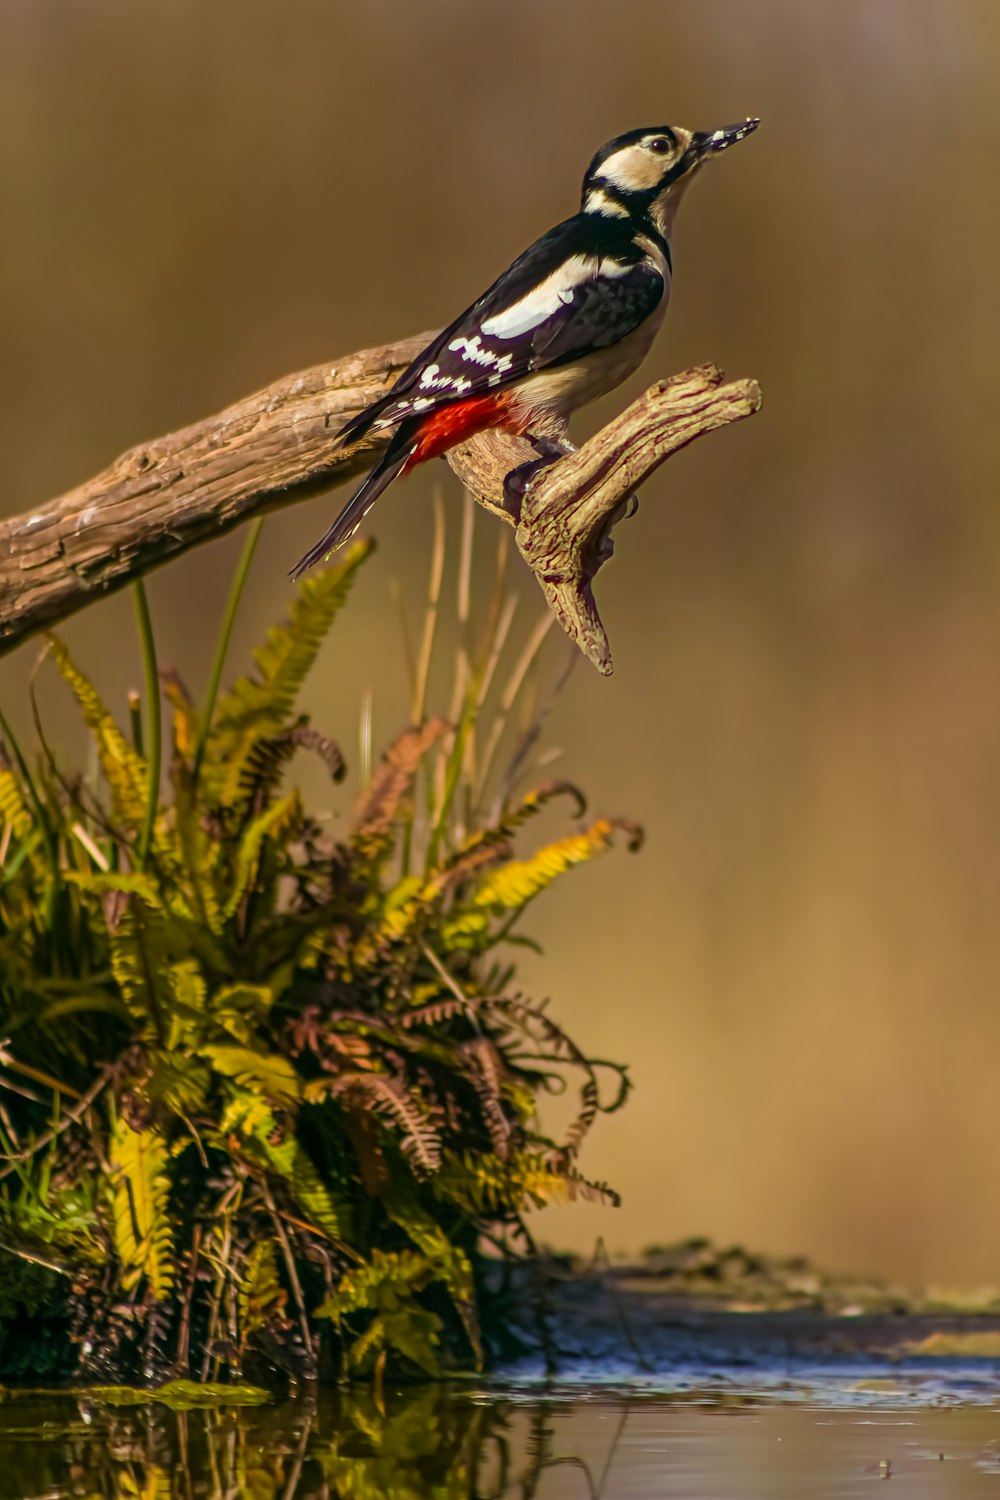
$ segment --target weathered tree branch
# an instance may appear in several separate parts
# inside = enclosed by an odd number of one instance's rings
[[[724,384],[721,370],[706,364],[657,383],[586,443],[540,472],[531,482],[517,519],[504,505],[504,478],[511,469],[537,456],[528,441],[493,432],[481,434],[447,455],[452,467],[476,499],[515,527],[515,541],[564,629],[603,675],[612,673],[610,647],[594,601],[590,581],[613,553],[612,528],[626,514],[636,489],[671,455],[703,434],[757,412],[761,401],[760,389],[752,379]]]
[[[27,515],[0,522],[0,652],[197,544],[253,516],[342,482],[363,471],[385,438],[338,448],[335,435],[344,422],[388,386],[431,336],[425,335],[359,353],[283,380],[188,428],[131,449],[97,477]],[[752,413],[759,407],[759,391],[752,380],[721,385],[721,373],[708,365],[656,385],[591,440],[535,476],[516,520],[504,503],[503,480],[509,470],[538,456],[528,441],[497,433],[484,434],[448,455],[451,465],[479,503],[514,526],[517,544],[564,627],[602,673],[611,671],[610,650],[591,595],[590,580],[611,552],[609,532],[633,492],[670,454],[703,433]]]

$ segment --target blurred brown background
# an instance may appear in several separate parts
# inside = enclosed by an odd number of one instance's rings
[[[704,128],[759,113],[763,130],[705,174],[679,214],[674,302],[646,378],[709,358],[763,382],[765,412],[679,456],[649,485],[599,589],[618,664],[611,682],[580,665],[561,700],[549,736],[597,809],[632,813],[647,825],[648,848],[571,875],[530,923],[548,950],[525,974],[593,1052],[631,1061],[637,1088],[628,1110],[598,1128],[586,1165],[626,1194],[618,1216],[579,1207],[549,1214],[541,1232],[554,1243],[625,1248],[696,1231],[907,1278],[973,1283],[1000,1277],[1000,664],[1000,379],[996,376],[1000,11],[994,0],[520,0],[474,5],[465,0],[146,0],[0,0],[0,427],[6,511],[24,510],[88,476],[126,445],[197,418],[287,371],[447,320],[534,236],[574,208],[582,169],[597,144],[625,127],[674,121]],[[321,660],[307,706],[353,753],[361,693],[373,684],[376,745],[404,722],[405,682],[393,579],[416,607],[425,584],[432,475],[395,489],[376,514],[380,550]],[[161,657],[199,688],[239,536],[202,549],[151,580]],[[236,662],[289,597],[286,569],[325,524],[336,501],[316,500],[271,519],[233,648]],[[129,597],[120,595],[70,622],[64,633],[116,702],[140,677]],[[3,705],[25,729],[33,645],[0,664]],[[54,739],[74,756],[81,741],[66,697],[42,674],[40,699]],[[519,639],[538,617],[535,585],[522,578]],[[438,465],[451,518],[460,514],[456,486]],[[550,637],[547,672],[564,661]]]

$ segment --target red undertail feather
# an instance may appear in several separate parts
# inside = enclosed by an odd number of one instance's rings
[[[296,565],[290,576],[297,578],[307,569],[324,559],[354,533],[378,497],[392,481],[418,464],[441,454],[476,433],[492,427],[523,434],[528,424],[508,393],[491,394],[447,403],[424,418],[408,417],[397,430],[386,451],[324,535]]]
[[[511,397],[508,393],[478,396],[448,403],[430,414],[418,428],[414,448],[404,468],[405,473],[418,464],[440,455],[475,434],[489,428],[501,428],[508,431],[521,432],[525,430],[523,422],[516,413]]]

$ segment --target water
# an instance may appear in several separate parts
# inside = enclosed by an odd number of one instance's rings
[[[612,1389],[579,1381],[553,1389],[428,1387],[386,1391],[381,1404],[369,1390],[255,1407],[171,1410],[157,1403],[115,1408],[84,1395],[8,1394],[0,1409],[0,1497],[4,1500],[175,1500],[333,1500],[441,1500],[511,1496],[521,1500],[645,1500],[674,1496],[694,1500],[827,1500],[870,1494],[874,1485],[891,1482],[911,1500],[975,1500],[1000,1493],[1000,1386],[989,1363],[918,1375],[840,1371],[806,1380],[718,1378],[657,1388],[635,1382]]]

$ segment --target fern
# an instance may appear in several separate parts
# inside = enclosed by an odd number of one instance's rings
[[[289,1298],[279,1278],[275,1245],[270,1241],[258,1241],[251,1249],[240,1282],[238,1297],[239,1327],[243,1343],[275,1321],[282,1321]]]
[[[440,1164],[441,1146],[440,1135],[424,1104],[403,1080],[378,1073],[348,1075],[338,1081],[334,1087],[338,1095],[361,1101],[377,1113],[385,1116],[401,1130],[400,1146],[415,1171],[422,1175],[432,1174]]]
[[[479,1235],[518,1233],[525,1213],[545,1203],[581,1199],[610,1204],[614,1195],[579,1172],[580,1147],[598,1115],[620,1107],[628,1085],[624,1071],[590,1060],[545,1010],[510,989],[513,965],[483,963],[527,905],[562,873],[608,847],[621,824],[606,818],[515,861],[514,842],[534,815],[564,798],[573,817],[585,810],[570,782],[548,782],[481,819],[476,729],[500,650],[496,640],[466,666],[455,697],[458,725],[424,715],[424,688],[415,694],[417,723],[391,742],[353,813],[338,825],[324,808],[313,818],[285,777],[298,748],[318,753],[335,783],[344,772],[340,750],[297,711],[297,693],[368,549],[356,548],[341,565],[306,581],[285,624],[270,632],[250,674],[217,699],[226,651],[216,651],[206,707],[198,710],[174,673],[161,678],[173,714],[167,801],[155,807],[139,732],[132,746],[60,642],[51,649],[89,724],[102,774],[98,785],[0,760],[0,1035],[11,1035],[31,1092],[5,1095],[23,1157],[11,1157],[0,1203],[5,1238],[29,1256],[45,1244],[65,1255],[78,1327],[92,1330],[73,1347],[124,1348],[135,1367],[184,1355],[164,1331],[181,1306],[202,1379],[277,1351],[292,1369],[309,1359],[303,1324],[325,1317],[347,1372],[383,1372],[389,1362],[430,1372],[485,1361],[476,1290]],[[556,1138],[538,1116],[541,1096],[558,1088],[570,1097]],[[136,848],[142,828],[153,828],[148,860]],[[115,1308],[131,1308],[124,1334]]]
[[[572,866],[587,861],[610,847],[614,829],[623,825],[607,818],[599,818],[587,829],[546,846],[529,859],[507,863],[484,877],[472,897],[475,906],[499,913],[517,913]],[[634,848],[637,835],[630,826],[631,840]]]
[[[384,755],[357,807],[351,835],[353,847],[368,867],[374,864],[389,850],[393,823],[410,793],[417,774],[429,749],[450,730],[447,720],[436,718],[421,725],[409,728],[392,743]]]
[[[368,1263],[345,1274],[336,1293],[316,1308],[316,1317],[333,1319],[339,1326],[357,1313],[370,1312],[374,1314],[366,1331],[349,1342],[348,1357],[352,1365],[360,1369],[372,1364],[382,1349],[393,1348],[430,1376],[440,1376],[441,1370],[438,1349],[442,1324],[440,1319],[420,1306],[416,1296],[433,1277],[433,1265],[424,1257],[413,1251],[387,1252],[376,1250]]]
[[[240,799],[242,778],[257,741],[281,731],[294,708],[296,698],[335,616],[344,605],[358,569],[371,550],[370,544],[356,543],[339,564],[304,579],[286,625],[271,628],[263,645],[254,653],[258,675],[240,679],[219,702],[207,740],[202,780],[209,798],[228,806]]]
[[[294,1133],[281,1125],[273,1111],[262,1097],[234,1087],[220,1121],[220,1134],[223,1140],[230,1134],[236,1138],[238,1150],[253,1163],[272,1170],[278,1175],[310,1224],[323,1235],[334,1240],[351,1240],[351,1214],[348,1202],[325,1181]]]
[[[0,766],[0,829],[4,825],[11,825],[14,835],[22,840],[30,833],[33,821],[21,791],[19,783],[12,771]]]
[[[301,1083],[292,1062],[279,1054],[267,1053],[258,1047],[211,1044],[200,1047],[199,1054],[222,1076],[234,1079],[242,1087],[274,1103],[285,1104],[297,1100],[301,1095]]]
[[[293,792],[264,810],[246,826],[242,834],[236,855],[231,890],[224,908],[224,916],[230,917],[247,894],[258,868],[263,847],[269,836],[287,832],[297,824],[301,817],[301,802],[297,792]]]
[[[94,739],[103,773],[109,788],[115,818],[128,829],[135,830],[141,826],[145,813],[148,796],[148,774],[144,761],[127,742],[90,680],[75,665],[64,643],[57,637],[50,637],[50,652],[63,678],[72,690]]]
[[[163,1137],[154,1129],[135,1130],[120,1118],[112,1129],[110,1140],[110,1164],[112,1172],[112,1222],[114,1243],[121,1267],[123,1290],[130,1291],[144,1277],[152,1296],[161,1301],[168,1297],[173,1287],[176,1273],[172,1230],[168,1213],[169,1180],[167,1175],[168,1153]]]

